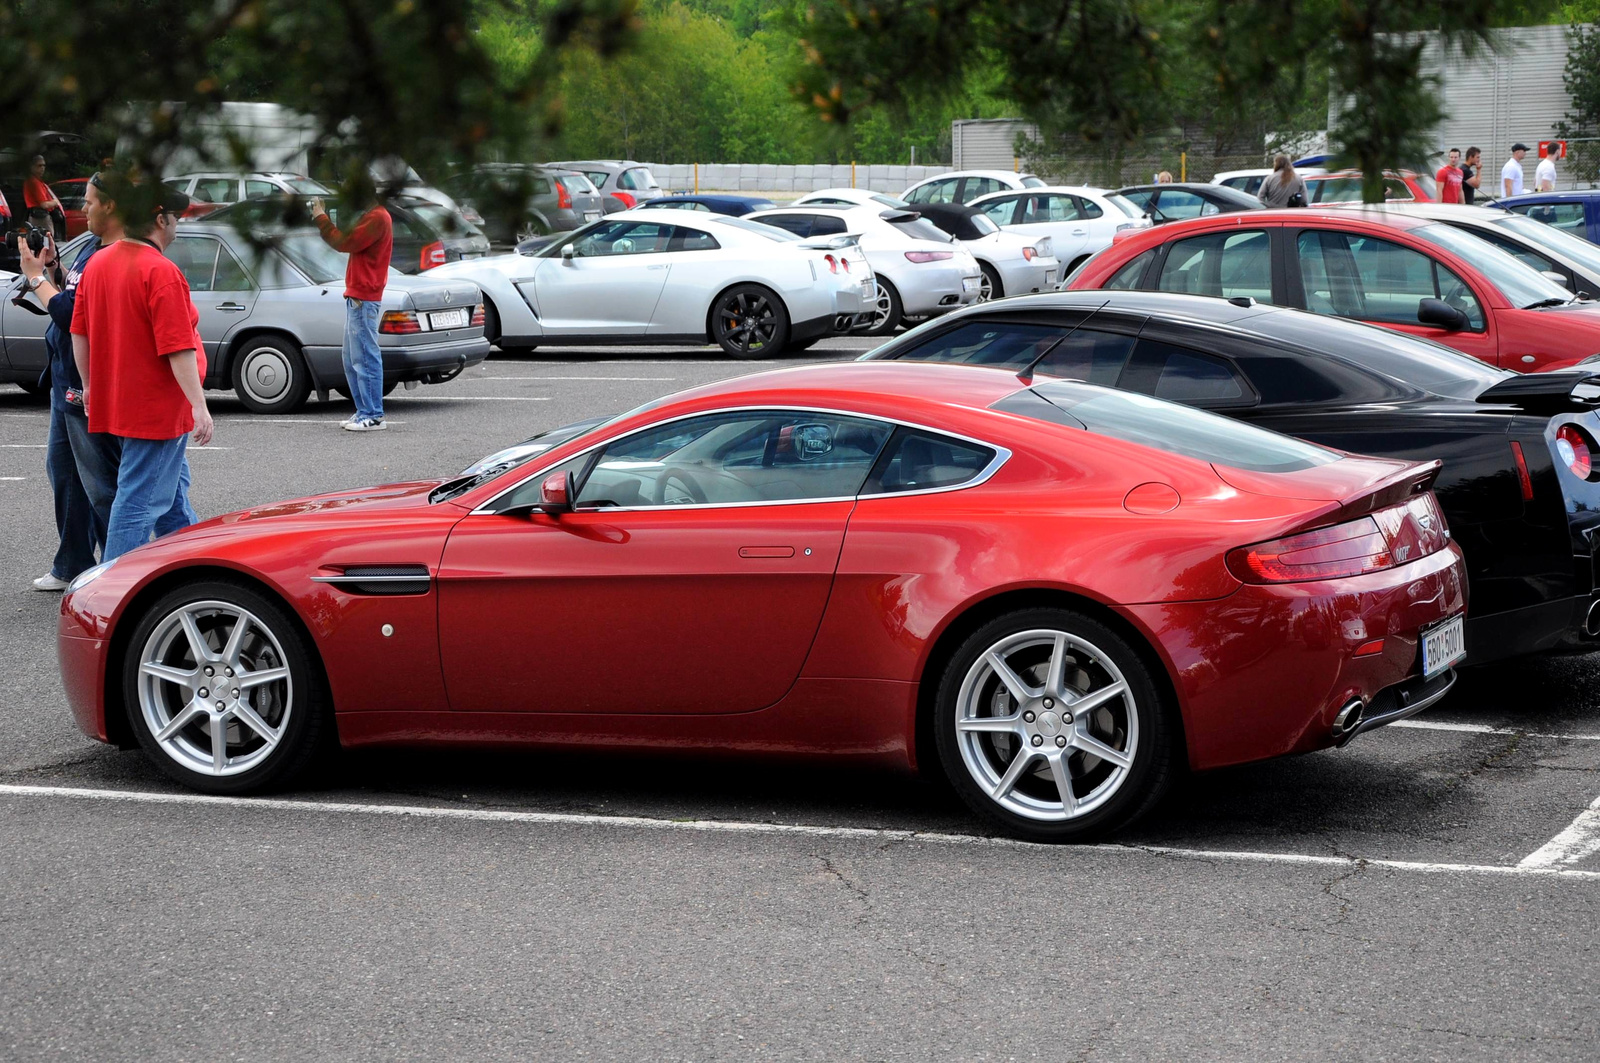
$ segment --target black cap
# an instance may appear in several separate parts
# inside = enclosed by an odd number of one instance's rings
[[[1518,142],[1512,145],[1511,152],[1522,151],[1528,151],[1528,146],[1520,142]]]
[[[159,211],[176,215],[182,217],[190,205],[191,199],[186,193],[163,184],[159,193],[158,206]]]

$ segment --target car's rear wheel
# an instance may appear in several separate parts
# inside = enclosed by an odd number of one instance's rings
[[[981,278],[978,302],[984,302],[1004,297],[1004,287],[998,273],[993,266],[985,262],[980,262]]]
[[[1169,706],[1144,661],[1122,636],[1094,618],[1067,609],[1022,610],[990,621],[963,642],[942,677],[936,704],[935,737],[941,762],[955,789],[973,810],[1013,834],[1038,841],[1078,841],[1097,837],[1127,825],[1154,805],[1170,784],[1177,740]]]
[[[873,336],[887,335],[893,332],[901,323],[903,315],[903,304],[897,289],[888,281],[879,276],[877,280],[877,297],[870,324],[862,330],[863,334]]]
[[[240,400],[251,411],[262,414],[279,414],[295,412],[304,406],[311,389],[310,375],[302,354],[297,345],[286,339],[268,336],[248,339],[232,360],[232,386]]]
[[[122,665],[124,698],[132,728],[142,748],[163,771],[183,784],[209,793],[240,793],[286,784],[306,768],[329,732],[328,710],[314,651],[282,605],[248,586],[224,581],[204,581],[170,591],[139,619]]]
[[[788,343],[790,325],[788,313],[780,298],[771,290],[758,285],[746,284],[731,288],[718,297],[711,314],[712,336],[730,358],[755,359],[773,356],[783,350]]]

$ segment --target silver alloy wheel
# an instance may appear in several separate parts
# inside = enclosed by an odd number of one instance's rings
[[[295,702],[292,680],[282,645],[272,631],[252,613],[228,601],[208,600],[183,604],[157,624],[141,650],[138,681],[139,707],[145,724],[158,746],[178,764],[199,774],[222,777],[239,774],[259,765],[276,749],[285,734]]]
[[[893,308],[892,300],[888,291],[882,284],[877,284],[873,317],[868,328],[874,330],[882,328],[888,320]]]
[[[285,352],[272,345],[263,345],[249,350],[241,356],[240,384],[250,398],[263,405],[271,405],[281,400],[292,384],[294,368]]]
[[[993,286],[990,273],[986,270],[980,270],[980,287],[977,302],[985,302],[990,301],[993,297]]]
[[[1138,749],[1138,717],[1131,687],[1110,656],[1083,638],[1058,630],[1036,629],[1010,634],[986,650],[969,669],[956,700],[956,739],[963,762],[974,781],[997,805],[1019,816],[1044,822],[1077,819],[1104,805],[1125,783]]]

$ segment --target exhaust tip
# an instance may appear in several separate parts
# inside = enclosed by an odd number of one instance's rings
[[[1336,716],[1332,726],[1331,735],[1337,745],[1343,746],[1354,737],[1364,717],[1364,705],[1360,699],[1354,699],[1341,709]]]
[[[1585,618],[1583,626],[1584,633],[1591,637],[1600,636],[1600,599],[1591,603]]]

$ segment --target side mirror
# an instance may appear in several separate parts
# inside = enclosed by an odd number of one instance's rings
[[[574,480],[571,471],[563,472],[553,473],[542,482],[540,494],[541,499],[540,508],[545,513],[554,515],[573,511],[575,500]]]
[[[1541,275],[1564,288],[1569,287],[1569,279],[1561,273],[1550,270],[1543,270]]]
[[[574,258],[575,254],[574,244],[568,243],[560,247],[560,257],[564,260],[569,261]]]
[[[1425,298],[1419,301],[1417,316],[1419,323],[1444,329],[1448,331],[1459,331],[1467,328],[1469,321],[1466,313],[1438,299],[1432,298]]]

